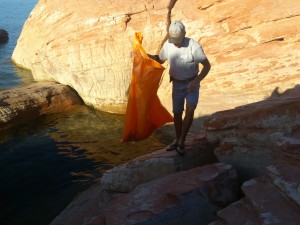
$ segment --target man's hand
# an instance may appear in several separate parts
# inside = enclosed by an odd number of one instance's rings
[[[192,92],[200,88],[200,76],[198,76],[190,82],[188,86],[188,92]]]
[[[190,83],[188,89],[189,92],[191,92],[195,90],[200,88],[200,83],[206,76],[209,72],[211,67],[210,61],[209,63],[208,59],[207,59],[200,63],[204,66],[203,67],[201,71],[197,77],[192,81]]]
[[[165,61],[161,61],[158,55],[154,55],[148,54],[148,57],[156,61],[161,64],[165,63],[163,62]]]

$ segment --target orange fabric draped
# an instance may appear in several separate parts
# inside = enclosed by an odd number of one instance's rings
[[[143,35],[139,32],[134,34],[133,43],[133,65],[131,81],[125,119],[123,129],[122,142],[133,141],[139,141],[145,139],[151,135],[156,129],[169,122],[173,122],[173,118],[163,105],[161,103],[157,95],[157,93],[164,68],[162,65],[154,60],[150,59],[142,46]]]

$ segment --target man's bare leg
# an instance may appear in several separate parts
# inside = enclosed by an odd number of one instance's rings
[[[185,116],[183,122],[182,121],[182,126],[179,139],[178,140],[178,144],[182,146],[184,146],[185,142],[186,136],[193,122],[194,114],[195,107],[191,105],[187,104]]]
[[[174,122],[176,137],[175,144],[178,144],[179,141],[181,136],[182,130],[182,123],[183,125],[182,117],[182,113],[174,113]]]

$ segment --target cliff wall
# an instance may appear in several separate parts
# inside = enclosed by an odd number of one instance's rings
[[[162,44],[167,37],[167,31],[171,20],[182,20],[186,26],[187,35],[201,43],[212,65],[212,69],[210,73],[201,85],[201,93],[200,102],[196,112],[196,116],[207,114],[262,100],[272,95],[281,93],[299,83],[300,67],[300,2],[292,0],[242,0],[190,0],[188,4],[183,0],[138,0],[120,1],[122,0],[102,1],[90,0],[82,1],[78,0],[52,1],[40,0],[31,13],[24,26],[16,47],[11,58],[19,66],[31,70],[36,80],[53,80],[63,84],[69,85],[77,91],[87,105],[91,105],[100,110],[120,113],[124,113],[127,101],[127,92],[130,82],[132,65],[131,44],[133,34],[138,31],[144,35],[143,45],[147,52],[152,54],[158,53]],[[171,85],[169,84],[168,67],[166,62],[166,68],[162,83],[158,93],[164,105],[171,111]]]

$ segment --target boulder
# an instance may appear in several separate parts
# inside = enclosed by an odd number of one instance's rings
[[[86,104],[105,111],[125,113],[127,99],[127,92],[131,77],[132,62],[131,53],[131,43],[134,33],[138,31],[144,35],[143,45],[148,53],[153,54],[159,52],[161,45],[167,37],[167,31],[171,20],[182,20],[186,26],[187,35],[201,43],[212,65],[211,73],[202,81],[200,101],[195,113],[196,116],[205,115],[262,100],[271,95],[276,89],[281,93],[298,84],[300,55],[299,35],[300,23],[299,13],[300,7],[300,2],[293,0],[280,0],[276,1],[268,0],[259,1],[247,0],[243,1],[235,0],[211,0],[205,1],[193,0],[191,4],[186,4],[186,0],[168,1],[149,0],[109,1],[88,0],[83,2],[79,0],[69,0],[65,2],[57,0],[50,1],[40,0],[30,15],[25,24],[12,57],[13,62],[19,66],[31,70],[36,80],[54,80],[60,83],[69,85],[77,91]],[[171,87],[168,74],[168,63],[166,68],[158,94],[163,104],[171,111]]]
[[[103,219],[103,215],[108,218],[115,217],[112,215],[119,215],[120,222],[129,210],[134,210],[139,213],[134,213],[129,220],[134,220],[141,216],[145,219],[149,213],[145,211],[145,213],[141,212],[142,202],[151,205],[153,211],[160,211],[162,216],[167,211],[173,207],[173,213],[180,210],[180,204],[178,199],[182,199],[184,206],[191,208],[196,207],[191,212],[194,216],[205,215],[208,210],[197,207],[205,205],[210,206],[209,213],[204,219],[211,218],[213,211],[224,207],[239,197],[238,184],[235,170],[229,165],[218,163],[212,153],[211,148],[208,144],[204,132],[197,133],[189,133],[187,137],[187,151],[184,157],[180,156],[174,151],[168,151],[164,148],[140,157],[106,172],[99,183],[90,188],[73,200],[71,204],[52,221],[51,225],[70,224],[75,225],[84,224],[88,222],[95,223],[93,218],[97,218],[97,223]],[[126,204],[125,198],[133,202],[140,193],[144,192],[143,197],[136,202],[134,208]],[[126,210],[120,213],[116,211],[115,207],[123,205]],[[184,196],[185,191],[189,191],[189,196]],[[196,201],[191,200],[195,197]]]
[[[216,113],[206,119],[204,126],[207,132],[192,133],[188,134],[186,146],[187,150],[186,155],[180,156],[175,152],[167,152],[163,148],[108,171],[103,175],[101,182],[75,199],[59,216],[54,219],[51,225],[70,224],[74,225],[137,224],[145,225],[158,224],[208,224],[213,225],[276,224],[283,225],[288,224],[295,225],[299,224],[300,184],[300,142],[299,115],[300,89],[297,87],[282,94],[274,94],[272,98],[231,110]],[[224,161],[219,163],[212,155],[212,147],[219,159]],[[242,194],[239,188],[242,180]]]
[[[299,160],[293,160],[285,157],[277,161],[273,164],[267,167],[266,173],[263,176],[255,178],[245,182],[242,186],[242,190],[245,196],[245,197],[223,209],[217,213],[218,219],[209,225],[235,225],[254,224],[252,225],[261,224],[271,224],[286,225],[284,224],[296,225],[300,224],[300,193],[299,189],[300,181],[299,177],[300,175],[300,165]],[[298,152],[300,152],[300,148],[298,148]]]
[[[130,193],[117,199],[106,209],[104,213],[96,217],[85,224],[90,225],[110,224],[111,225],[128,225],[132,224],[155,225],[161,224],[168,225],[180,225],[184,224],[195,225],[206,225],[214,220],[217,211],[221,208],[235,201],[239,198],[237,189],[239,188],[236,173],[232,166],[220,163],[217,163],[196,168],[186,171],[171,174],[144,184],[138,186]]]
[[[299,87],[288,91],[283,96],[277,96],[259,103],[244,107],[243,114],[241,108],[225,112],[220,112],[218,116],[214,118],[209,118],[206,122],[207,127],[220,138],[220,146],[215,149],[216,154],[219,159],[224,162],[231,162],[241,176],[241,170],[247,171],[249,181],[244,177],[245,181],[242,186],[243,198],[236,202],[221,210],[217,214],[218,219],[209,225],[230,225],[234,224],[238,225],[249,224],[274,224],[283,225],[288,224],[295,225],[300,224],[300,152],[300,104],[300,92]],[[256,170],[259,164],[261,169]],[[249,157],[255,155],[256,157]]]
[[[103,188],[110,191],[123,192],[130,192],[138,185],[158,178],[170,174],[180,171],[187,170],[210,163],[216,162],[216,159],[211,148],[207,142],[205,133],[198,132],[200,133],[189,133],[186,142],[186,153],[183,157],[178,155],[176,151],[168,151],[164,148],[154,152],[137,158],[125,164],[115,167],[112,169],[105,172],[102,177],[101,181]]]
[[[0,29],[0,44],[4,44],[8,42],[9,38],[8,32],[6,30],[2,29]]]
[[[235,109],[217,112],[205,120],[204,125],[207,132],[208,140],[220,140],[214,150],[215,154],[219,161],[231,164],[236,168],[243,180],[247,180],[254,177],[262,175],[266,167],[271,164],[277,159],[285,155],[295,159],[299,159],[299,154],[298,150],[300,143],[298,136],[300,129],[300,88],[299,85],[292,89],[287,91],[281,95],[275,95],[271,98],[255,103],[235,108]]]
[[[104,189],[101,183],[94,186],[80,195],[58,216],[51,222],[51,225],[72,225],[84,225],[127,224],[157,224],[207,224],[216,219],[216,212],[240,198],[238,181],[236,173],[232,166],[221,163],[214,163],[208,165],[170,174],[139,185],[132,191],[128,193],[112,192]]]
[[[21,125],[33,120],[42,115],[63,112],[68,110],[73,109],[77,106],[82,104],[82,101],[78,95],[70,87],[60,84],[53,82],[41,82],[26,86],[3,91],[0,92],[0,134],[5,130]]]
[[[83,192],[78,196],[58,215],[54,218],[50,225],[82,225],[86,222],[97,216],[107,208],[111,202],[115,200],[120,197],[126,195],[123,193],[109,192],[103,189],[101,183],[99,182]]]

